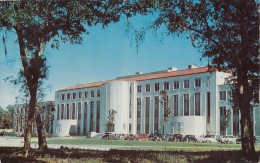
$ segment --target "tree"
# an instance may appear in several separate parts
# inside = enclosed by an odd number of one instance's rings
[[[162,120],[164,128],[163,133],[165,133],[165,130],[167,134],[167,125],[168,119],[171,113],[170,108],[169,110],[169,106],[167,92],[166,90],[162,90],[161,92],[160,90],[160,97],[161,95],[160,103],[162,104],[163,110],[163,122]]]
[[[10,105],[9,104],[6,108],[6,110],[4,110],[1,106],[0,109],[0,128],[3,129],[12,129],[13,127],[13,116],[14,110],[12,106]]]
[[[44,118],[42,121],[43,121],[43,126],[47,133],[50,129],[51,128],[52,128],[54,117],[53,113],[55,110],[55,106],[53,102],[48,102],[44,103],[40,103],[38,106],[40,113]]]
[[[224,110],[224,114],[222,118],[221,116],[220,123],[220,132],[223,132],[224,135],[226,135],[226,130],[229,125],[230,121],[231,111],[229,110]]]
[[[68,42],[72,44],[80,44],[82,41],[81,33],[88,33],[86,28],[97,24],[101,24],[105,27],[112,22],[117,22],[120,17],[120,11],[123,1],[112,1],[108,0],[102,1],[90,1],[86,0],[76,1],[55,1],[51,0],[43,1],[27,1],[21,0],[19,1],[8,1],[0,3],[0,31],[7,33],[12,30],[17,36],[17,40],[19,47],[19,53],[22,64],[18,79],[12,80],[14,84],[21,83],[23,88],[29,99],[29,106],[24,141],[24,148],[27,156],[29,152],[32,132],[32,125],[35,117],[38,128],[38,140],[39,149],[47,149],[47,144],[41,126],[42,123],[36,108],[37,104],[37,98],[41,92],[44,80],[46,80],[48,76],[48,67],[46,63],[46,58],[43,51],[49,42],[52,48],[59,48],[60,43]]]
[[[255,150],[253,140],[253,131],[251,122],[250,111],[253,107],[253,103],[259,104],[259,18],[259,1],[251,0],[232,0],[226,1],[216,0],[203,0],[199,1],[187,0],[170,0],[166,1],[138,1],[137,6],[140,6],[146,9],[139,12],[142,14],[152,14],[156,17],[151,25],[141,30],[142,31],[153,29],[164,28],[167,35],[176,35],[185,34],[204,57],[208,57],[209,61],[211,62],[211,66],[217,67],[220,70],[231,70],[235,78],[233,84],[234,85],[233,92],[235,92],[233,99],[233,103],[236,103],[241,113],[241,126],[242,150],[245,155],[251,156],[255,156]],[[137,34],[137,40],[142,41],[143,37]],[[139,8],[137,7],[136,11],[138,12]]]
[[[113,109],[109,109],[107,120],[107,131],[109,132],[113,132],[114,131],[114,127],[115,115],[118,113]]]

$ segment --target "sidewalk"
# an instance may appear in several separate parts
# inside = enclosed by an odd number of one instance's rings
[[[111,149],[116,147],[117,146],[100,145],[71,145],[53,144],[48,144],[48,147],[51,148],[58,149],[62,146],[70,148],[88,149],[93,150],[98,150],[107,151]],[[23,137],[8,137],[4,136],[6,137],[0,137],[0,146],[9,147],[23,147],[24,143],[24,141]],[[37,148],[38,146],[38,139],[36,138],[32,138],[31,148]]]

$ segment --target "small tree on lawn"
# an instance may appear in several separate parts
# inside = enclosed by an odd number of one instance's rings
[[[231,114],[230,110],[226,110],[224,114],[224,117],[221,118],[220,123],[220,127],[221,133],[223,130],[225,136],[226,134],[226,129],[229,125],[230,118]]]
[[[165,134],[165,130],[167,134],[167,125],[168,119],[171,113],[170,109],[169,108],[168,97],[167,92],[166,90],[162,90],[161,92],[160,90],[160,97],[161,95],[160,102],[162,104],[163,110],[163,122],[162,120],[164,128],[163,134],[164,132]]]
[[[113,132],[114,130],[114,126],[115,116],[117,113],[114,109],[110,109],[108,113],[107,122],[107,131],[109,132]]]

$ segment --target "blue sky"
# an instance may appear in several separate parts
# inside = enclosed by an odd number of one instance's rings
[[[45,51],[48,61],[48,65],[50,65],[48,82],[47,80],[45,85],[51,85],[52,89],[46,92],[47,97],[43,100],[54,100],[54,95],[56,90],[78,84],[113,79],[119,76],[131,75],[137,72],[144,72],[142,73],[157,71],[166,69],[169,67],[176,67],[179,69],[186,69],[188,64],[194,64],[198,66],[203,66],[207,64],[207,59],[200,60],[201,56],[191,44],[184,36],[178,37],[166,36],[162,36],[159,31],[156,35],[150,32],[146,35],[146,39],[140,46],[137,53],[133,39],[124,31],[126,30],[125,21],[114,24],[111,24],[108,28],[104,29],[100,26],[93,27],[89,29],[90,35],[83,34],[83,41],[81,45],[71,45],[67,43],[60,46],[59,50],[52,49],[48,46]],[[8,54],[7,59],[4,54],[4,49],[2,41],[2,33],[0,33],[1,38],[0,47],[0,106],[4,108],[9,104],[15,104],[15,98],[18,94],[18,88],[2,80],[10,76],[16,76],[21,65],[18,52],[18,46],[15,42],[15,35],[12,33],[8,35],[8,42],[7,46]],[[140,20],[135,24],[140,25]]]

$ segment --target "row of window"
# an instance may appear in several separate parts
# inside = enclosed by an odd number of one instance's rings
[[[76,93],[76,92],[64,94],[61,94],[61,100],[65,100],[66,98],[66,100],[75,99],[88,98],[89,94],[88,96],[88,91],[84,91],[86,92],[81,92]],[[93,90],[91,91],[90,92],[90,97],[95,97],[95,91]],[[100,90],[97,90],[96,96],[99,97],[100,97]],[[84,93],[84,97],[83,98],[83,93]]]
[[[172,115],[177,116],[182,115],[186,116],[193,115],[200,116],[201,114],[201,93],[197,92],[199,93],[194,93],[194,109],[193,111],[190,107],[190,94],[184,94],[182,95],[183,107],[182,109],[183,113],[180,113],[180,107],[179,101],[180,103],[180,97],[178,94],[174,95],[173,96],[173,101],[172,110],[171,108]],[[137,125],[138,123],[138,118],[140,118],[141,112],[141,98],[137,98]],[[159,105],[159,97],[155,95],[154,100],[155,104],[154,105],[155,114],[157,114],[156,110],[159,108],[157,108]],[[146,97],[145,100],[146,100],[145,105],[145,110],[149,109],[150,107],[150,97]],[[168,95],[167,97],[167,102],[168,100]],[[149,99],[149,104],[148,102]],[[131,119],[131,114],[130,117]],[[145,111],[147,112],[149,111]]]
[[[94,119],[94,115],[94,101],[91,101],[90,104],[90,114],[89,118],[90,118],[88,125],[87,122],[87,102],[84,102],[83,109],[82,111],[81,103],[78,103],[77,105],[77,109],[76,109],[76,105],[76,103],[72,103],[71,107],[71,109],[69,104],[66,104],[66,105],[66,109],[64,104],[62,104],[57,106],[57,120],[62,119],[77,119],[77,133],[80,134],[81,123],[81,119],[82,115],[84,119],[83,128],[83,133],[86,133],[87,131],[87,124],[90,132],[93,131],[100,132],[100,101],[97,101],[97,103],[96,107],[97,111]],[[95,118],[96,120],[96,125],[94,124],[94,120]],[[76,110],[78,111],[76,113]],[[83,116],[82,114],[83,112]],[[77,114],[77,117],[76,116],[76,115]]]
[[[200,78],[196,78],[194,81],[194,87],[196,88],[201,87],[201,80]],[[186,89],[190,88],[190,81],[188,79],[183,81],[183,88]],[[175,90],[180,89],[180,81],[174,81],[173,84],[173,89]],[[170,88],[170,83],[168,82],[164,82],[163,85],[163,90],[169,90]],[[160,90],[160,83],[155,83],[154,86],[154,91],[156,92]],[[145,87],[145,92],[150,92],[151,90],[151,84],[146,84]],[[142,92],[142,85],[138,85],[137,88],[137,92],[140,93]]]

